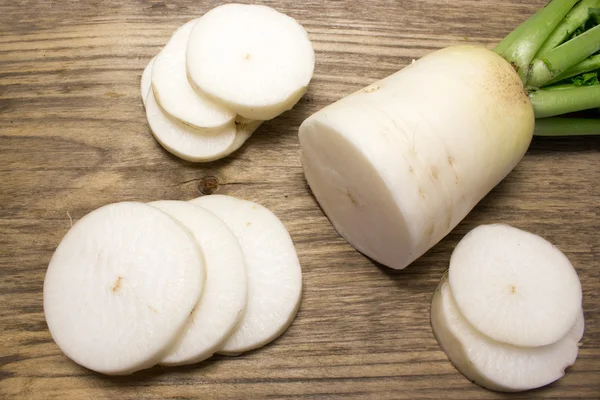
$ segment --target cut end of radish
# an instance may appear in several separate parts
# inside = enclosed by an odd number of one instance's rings
[[[237,237],[245,257],[248,277],[248,301],[243,319],[218,353],[232,355],[259,348],[276,339],[291,325],[300,305],[302,290],[302,273],[295,249],[289,234],[279,219],[270,211],[257,203],[221,195],[211,195],[195,199],[190,202],[208,210],[220,218]]]
[[[65,354],[80,365],[95,371],[110,375],[126,374],[155,365],[176,339],[201,295],[205,276],[202,256],[195,241],[189,232],[162,211],[145,204],[125,202],[108,205],[95,210],[78,221],[64,237],[51,259],[44,282],[44,312],[52,337]]]
[[[432,301],[431,312],[431,323],[435,337],[453,365],[468,379],[481,386],[494,391],[513,392],[534,389],[550,384],[564,376],[566,368],[574,364],[578,353],[578,343],[583,335],[584,325],[583,310],[578,311],[576,320],[565,336],[554,343],[545,346],[531,347],[521,347],[499,342],[481,333],[464,318],[454,300],[453,292],[447,278],[444,277],[437,288]]]
[[[259,5],[227,4],[213,9],[200,18],[194,27],[189,38],[187,53],[187,68],[189,77],[202,92],[246,118],[258,120],[268,120],[293,107],[305,92],[313,73],[315,60],[313,47],[304,28],[294,19],[267,6]]]
[[[582,302],[581,284],[574,268],[565,255],[549,242],[537,235],[504,224],[481,225],[467,234],[456,247],[451,258],[449,272],[449,283],[458,307],[467,320],[479,331],[497,341],[518,346],[544,346],[555,342],[566,335],[579,316]]]

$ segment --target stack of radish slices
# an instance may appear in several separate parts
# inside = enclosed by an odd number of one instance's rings
[[[305,93],[313,74],[315,59],[313,47],[304,28],[294,19],[267,6],[257,5],[227,4],[213,9],[200,18],[190,21],[178,29],[158,55],[150,61],[142,74],[141,91],[149,125],[156,139],[166,150],[183,159],[195,162],[208,162],[225,157],[239,149],[263,122],[274,118],[293,107]]]
[[[256,203],[227,196],[213,195],[189,201],[161,201],[150,203],[122,202],[101,207],[82,218],[66,234],[51,259],[44,282],[44,310],[51,335],[63,352],[78,364],[101,373],[113,375],[127,374],[156,365],[180,365],[201,362],[214,354],[235,355],[264,346],[282,334],[291,324],[300,305],[302,289],[302,273],[294,246],[286,229],[273,213]]]
[[[578,355],[578,344],[583,335],[584,327],[581,286],[576,271],[563,253],[542,237],[503,224],[478,226],[461,240],[452,255],[448,274],[441,281],[433,297],[431,311],[431,320],[434,333],[440,345],[456,368],[469,379],[486,388],[498,391],[521,391],[543,386],[562,378],[567,367],[573,365]]]

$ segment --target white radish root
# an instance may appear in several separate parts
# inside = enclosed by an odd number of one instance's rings
[[[205,276],[203,258],[195,240],[188,231],[166,214],[153,207],[140,203],[125,202],[108,205],[91,212],[75,223],[58,246],[49,264],[44,283],[44,311],[51,335],[62,351],[75,362],[97,372],[113,375],[127,374],[155,365],[172,345],[186,324],[189,315],[201,296]]]
[[[235,236],[220,219],[205,209],[187,202],[177,201],[156,201],[148,204],[163,211],[183,225],[191,232],[203,252],[206,269],[206,281],[202,297],[192,313],[185,329],[175,345],[161,361],[160,365],[180,365],[196,363],[207,359],[220,349],[242,316],[247,302],[247,282],[244,256]]]
[[[259,348],[279,337],[292,323],[300,305],[302,290],[302,273],[295,249],[288,232],[280,221],[271,211],[256,203],[222,195],[210,195],[195,199],[190,202],[203,207],[222,219],[237,237],[245,257],[248,277],[248,300],[244,317],[227,341],[219,353],[233,355]]]
[[[152,68],[152,85],[157,102],[166,113],[185,123],[198,128],[212,131],[224,128],[232,123],[235,117],[235,113],[211,100],[204,95],[195,91],[189,83],[186,66],[186,53],[189,35],[197,20],[192,20],[179,28],[158,55]]]
[[[534,122],[533,108],[516,73],[506,61],[491,51],[478,46],[456,46],[437,51],[424,57],[400,71],[325,108],[305,120],[299,130],[302,162],[307,180],[317,200],[339,234],[358,250],[382,264],[395,269],[405,268],[448,234],[486,194],[515,167],[527,150],[532,137]]]
[[[146,110],[148,122],[154,136],[159,143],[169,152],[185,160],[195,162],[206,162],[215,160],[230,154],[230,150],[233,146],[236,136],[236,126],[234,122],[229,123],[223,130],[211,134],[197,130],[175,119],[168,116],[160,107],[156,102],[152,89],[148,96],[146,104]]]
[[[269,7],[260,5],[226,4],[212,9],[199,19],[189,37],[187,52],[187,70],[190,78],[199,90],[245,118],[257,120],[269,120],[292,108],[304,94],[312,77],[314,66],[314,51],[306,31],[296,20]]]
[[[583,310],[579,310],[577,320],[564,337],[549,345],[537,347],[520,347],[498,342],[484,335],[467,322],[456,306],[447,277],[443,278],[434,295],[431,308],[431,321],[433,330],[437,340],[453,365],[467,378],[477,384],[490,390],[511,392],[528,390],[544,386],[553,382],[564,376],[566,368],[574,364],[578,354],[578,343],[583,334],[584,328]]]
[[[568,259],[561,251],[540,236],[504,224],[480,225],[471,231],[459,242],[451,256],[449,271],[449,283],[458,308],[468,321],[483,334],[497,341],[518,346],[542,346],[552,344],[565,336],[579,318],[582,302],[582,289],[577,273]]]

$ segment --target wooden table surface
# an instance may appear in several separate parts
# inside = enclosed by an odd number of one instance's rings
[[[0,246],[0,399],[331,398],[454,398],[600,398],[600,217],[599,212],[600,142],[597,138],[535,139],[523,161],[448,237],[403,272],[385,269],[359,254],[336,234],[307,188],[299,161],[297,131],[299,124],[313,112],[355,90],[392,73],[433,50],[457,43],[476,43],[491,47],[547,1],[456,0],[354,1],[285,0],[265,2],[298,19],[309,31],[317,56],[315,75],[307,94],[293,110],[264,125],[238,153],[224,160],[208,164],[186,163],[166,153],[150,135],[138,89],[141,71],[179,25],[218,5],[219,1],[1,1],[0,6]],[[304,292],[301,310],[288,332],[266,348],[235,358],[216,357],[199,365],[177,368],[155,368],[127,377],[104,377],[77,366],[63,355],[49,335],[42,308],[43,279],[51,254],[74,220],[107,203],[128,200],[190,199],[199,195],[206,177],[218,178],[218,192],[254,200],[272,209],[283,221],[294,240],[304,273]],[[430,298],[459,238],[480,223],[504,222],[544,235],[568,255],[582,280],[586,330],[577,362],[560,381],[540,390],[508,396],[487,391],[469,382],[453,368],[436,343],[429,324]]]

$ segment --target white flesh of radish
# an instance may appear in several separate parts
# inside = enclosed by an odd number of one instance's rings
[[[148,96],[146,104],[146,110],[148,122],[155,138],[167,151],[185,160],[196,162],[206,162],[215,160],[230,154],[230,150],[234,144],[236,136],[236,124],[232,122],[226,126],[223,130],[210,134],[198,130],[171,117],[164,112],[157,103],[152,90],[151,90]]]
[[[302,124],[299,131],[303,166],[307,180],[316,198],[338,232],[359,251],[389,267],[399,269],[406,267],[449,233],[485,195],[511,171],[524,155],[532,137],[534,122],[533,108],[516,73],[508,63],[490,50],[473,46],[457,46],[434,52],[390,76],[315,113]]]
[[[177,201],[158,201],[149,204],[167,213],[187,228],[197,241],[203,253],[206,267],[206,281],[202,297],[191,315],[190,320],[180,338],[159,364],[166,365],[179,365],[196,363],[207,359],[220,349],[242,316],[247,300],[247,282],[244,256],[236,238],[226,225],[216,216],[203,208],[187,202]]]
[[[151,81],[152,69],[154,61],[156,57],[153,57],[149,62],[144,69],[141,78],[140,88],[141,90],[141,95],[144,107],[146,106],[146,101],[148,94],[151,89],[152,82]]]
[[[561,251],[540,236],[504,224],[480,225],[471,231],[459,242],[451,256],[449,271],[449,280],[453,295],[461,312],[470,323],[482,333],[497,341],[518,346],[541,346],[553,343],[566,335],[579,316],[582,303],[582,289],[577,273],[568,259]]]
[[[582,309],[578,311],[576,321],[564,337],[552,344],[539,347],[519,347],[498,342],[482,334],[467,322],[456,306],[446,276],[437,288],[432,301],[431,314],[432,327],[437,340],[453,365],[465,376],[479,385],[491,390],[502,391],[522,391],[544,386],[561,378],[565,373],[565,369],[574,364],[578,354],[578,343],[584,333],[584,319]]]
[[[110,375],[126,374],[155,365],[172,345],[184,327],[191,312],[201,296],[205,275],[203,258],[195,240],[187,230],[162,211],[145,204],[125,202],[104,206],[86,215],[71,228],[57,248],[49,264],[44,283],[44,311],[51,335],[62,351],[78,364],[95,371]]]
[[[189,38],[187,53],[187,68],[189,77],[201,91],[246,118],[258,120],[269,120],[292,108],[304,94],[312,77],[315,61],[313,48],[306,31],[296,20],[269,7],[260,5],[226,4],[213,9],[200,18],[194,27]]]
[[[259,348],[277,338],[291,325],[300,305],[302,289],[302,273],[295,249],[288,232],[281,222],[272,212],[260,205],[252,202],[222,195],[211,195],[195,199],[190,202],[207,209],[223,220],[237,237],[245,256],[248,276],[248,301],[244,316],[240,324],[227,341],[220,353],[232,355]]]
[[[181,121],[200,129],[220,129],[233,122],[235,113],[211,100],[204,95],[195,91],[189,83],[186,66],[186,52],[188,40],[196,19],[185,24],[176,31],[166,45],[157,56],[152,69],[152,85],[157,102],[167,113]]]

